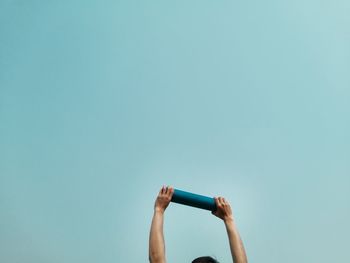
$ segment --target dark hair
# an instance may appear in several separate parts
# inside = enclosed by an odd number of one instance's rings
[[[209,256],[205,256],[203,257],[199,257],[193,260],[192,263],[220,263],[217,260]]]

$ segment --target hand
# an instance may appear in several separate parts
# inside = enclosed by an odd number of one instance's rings
[[[157,197],[155,202],[154,209],[156,211],[162,212],[163,213],[169,204],[172,198],[174,192],[174,188],[169,186],[165,187],[166,186],[163,186],[160,191]]]
[[[218,217],[224,221],[224,222],[231,221],[233,220],[233,216],[231,207],[229,203],[222,197],[214,197],[217,209],[214,211],[212,211],[212,214]]]

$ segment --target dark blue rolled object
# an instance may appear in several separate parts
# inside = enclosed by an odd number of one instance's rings
[[[209,197],[192,193],[176,189],[174,189],[174,192],[171,201],[176,203],[190,206],[194,207],[211,211],[215,211],[216,210],[216,206],[214,198]]]

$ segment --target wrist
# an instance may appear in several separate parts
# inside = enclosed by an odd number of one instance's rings
[[[157,214],[164,214],[165,209],[159,207],[155,207],[154,209],[154,213]]]
[[[223,219],[224,223],[227,224],[234,224],[234,220],[233,216],[228,216],[224,218]]]

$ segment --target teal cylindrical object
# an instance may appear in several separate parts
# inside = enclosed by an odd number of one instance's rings
[[[172,202],[194,207],[211,211],[215,211],[216,209],[216,204],[214,198],[209,197],[192,193],[176,189],[174,189],[174,192],[171,201]]]

